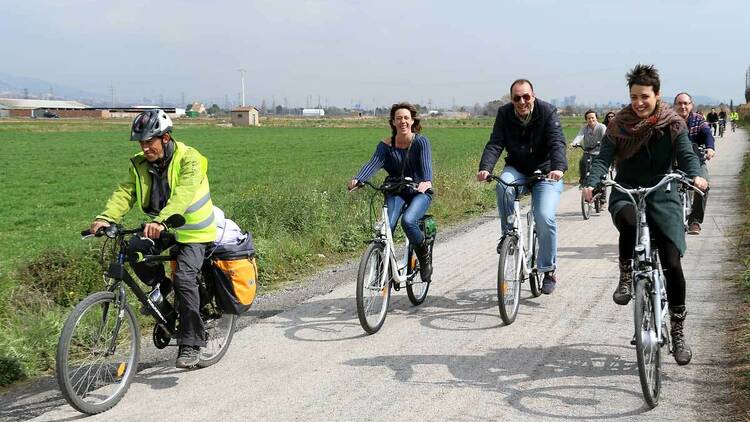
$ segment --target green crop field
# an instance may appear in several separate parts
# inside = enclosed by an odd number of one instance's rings
[[[51,368],[55,342],[67,308],[101,285],[95,256],[101,240],[81,242],[78,234],[102,208],[113,188],[127,173],[128,157],[139,150],[137,144],[128,141],[128,121],[62,120],[56,121],[0,121],[0,137],[5,159],[0,171],[3,183],[0,211],[0,371],[15,371],[21,374],[34,374]],[[368,202],[370,194],[363,190],[348,195],[344,185],[370,157],[378,141],[389,134],[387,123],[383,118],[379,127],[370,122],[359,128],[355,122],[316,124],[295,122],[294,127],[230,128],[210,122],[176,122],[175,138],[196,148],[209,159],[209,177],[214,204],[255,236],[261,271],[260,287],[268,289],[361,252],[369,235]],[[424,121],[424,133],[432,141],[436,196],[431,210],[441,226],[496,207],[492,186],[474,182],[478,160],[491,130],[492,118],[472,121]],[[580,152],[570,153],[571,171],[565,175],[568,181],[577,179],[577,160]],[[571,139],[582,119],[564,123],[567,137]],[[144,220],[136,209],[125,220],[132,225]]]

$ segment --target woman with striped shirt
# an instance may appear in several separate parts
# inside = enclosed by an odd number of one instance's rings
[[[400,216],[402,220],[402,226],[410,243],[414,245],[415,251],[420,262],[420,274],[423,281],[430,281],[432,270],[431,260],[425,238],[418,225],[419,219],[425,215],[432,201],[432,167],[431,148],[429,139],[420,133],[421,127],[416,108],[412,105],[404,102],[395,104],[391,107],[389,122],[392,132],[391,136],[379,142],[371,159],[347,185],[349,190],[355,189],[362,181],[368,181],[379,169],[384,168],[391,178],[409,177],[417,184],[417,188],[407,188],[396,194],[389,194],[386,199],[389,213],[388,217],[393,231]]]

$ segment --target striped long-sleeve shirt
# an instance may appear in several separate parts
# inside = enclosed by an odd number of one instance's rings
[[[368,181],[379,169],[384,168],[390,176],[398,177],[401,176],[401,171],[407,151],[407,149],[396,148],[383,142],[379,142],[373,155],[369,162],[364,165],[355,178],[361,181]],[[409,152],[404,171],[404,176],[412,178],[415,182],[432,181],[432,169],[431,146],[428,138],[420,134],[416,134]]]

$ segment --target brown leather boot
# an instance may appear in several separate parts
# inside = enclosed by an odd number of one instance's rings
[[[619,283],[613,294],[613,301],[619,305],[627,305],[631,299],[632,283],[632,260],[629,259],[624,261],[621,260],[619,265],[620,273]]]
[[[691,360],[692,356],[692,352],[689,346],[687,345],[684,334],[684,322],[687,314],[685,306],[670,308],[670,314],[671,328],[670,332],[673,346],[673,355],[678,365],[687,365]]]

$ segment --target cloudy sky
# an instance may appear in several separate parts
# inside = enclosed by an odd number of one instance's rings
[[[502,97],[514,78],[525,77],[533,80],[538,97],[547,100],[576,94],[578,103],[600,103],[627,100],[624,74],[636,63],[654,63],[662,74],[662,93],[670,95],[683,90],[725,101],[743,102],[745,71],[750,63],[749,34],[750,1],[723,1],[689,0],[449,1],[348,0],[326,1],[280,0],[198,0],[130,0],[126,2],[91,0],[12,0],[4,2],[0,22],[0,72],[39,79],[108,96],[112,85],[121,101],[163,97],[166,101],[195,101],[236,103],[240,89],[239,68],[246,69],[246,103],[301,105],[321,103],[348,107],[355,103],[385,105],[402,99],[436,106],[469,105]]]

